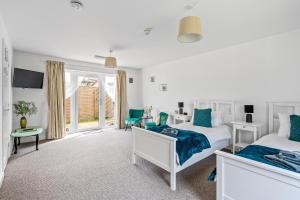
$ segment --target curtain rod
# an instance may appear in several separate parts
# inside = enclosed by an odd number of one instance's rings
[[[65,65],[67,66],[82,67],[86,67],[95,68],[96,70],[95,66],[85,65],[71,64],[72,63],[65,62],[61,60],[58,59],[55,61],[64,62]],[[101,66],[103,70],[111,71],[116,72],[114,71],[119,70],[119,68],[115,68],[109,69],[104,68],[104,65],[100,65],[99,63],[100,68]],[[85,70],[77,69],[69,69],[72,70],[81,71],[86,72]],[[49,60],[42,60],[40,61],[47,64],[47,61]],[[94,65],[98,65],[96,64],[91,64]]]
[[[63,62],[65,65],[73,66],[82,67],[92,67],[89,65],[96,65],[98,64],[92,63],[90,63],[86,65],[73,64],[63,61],[64,60],[55,59],[55,61]],[[41,60],[41,62],[47,63],[48,60]],[[103,67],[104,65],[99,64],[99,66]]]

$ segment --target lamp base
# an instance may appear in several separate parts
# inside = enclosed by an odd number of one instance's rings
[[[248,123],[252,123],[253,122],[252,118],[252,114],[246,114],[246,122]]]
[[[183,114],[183,108],[179,108],[179,114]]]

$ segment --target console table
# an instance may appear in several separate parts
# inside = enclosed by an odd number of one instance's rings
[[[14,154],[17,154],[17,146],[20,145],[20,138],[24,137],[35,136],[36,138],[36,150],[38,150],[39,138],[39,133],[40,135],[43,131],[43,129],[42,128],[32,127],[28,127],[30,128],[22,129],[20,128],[15,130],[11,135],[14,139]],[[29,130],[29,129],[33,129],[34,130]]]

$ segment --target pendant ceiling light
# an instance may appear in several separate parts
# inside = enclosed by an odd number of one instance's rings
[[[201,29],[200,20],[198,16],[189,16],[182,18],[180,22],[178,37],[177,38],[179,42],[186,43],[190,43],[198,41],[202,38],[202,33]]]
[[[112,50],[110,50],[110,56],[105,58],[105,67],[110,68],[116,68],[117,66],[117,62],[116,58],[111,56]]]

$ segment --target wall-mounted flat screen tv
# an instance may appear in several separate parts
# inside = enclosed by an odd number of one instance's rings
[[[22,88],[31,88],[42,89],[43,87],[43,85],[44,73],[33,71],[18,68],[14,68],[13,83],[13,87]]]

